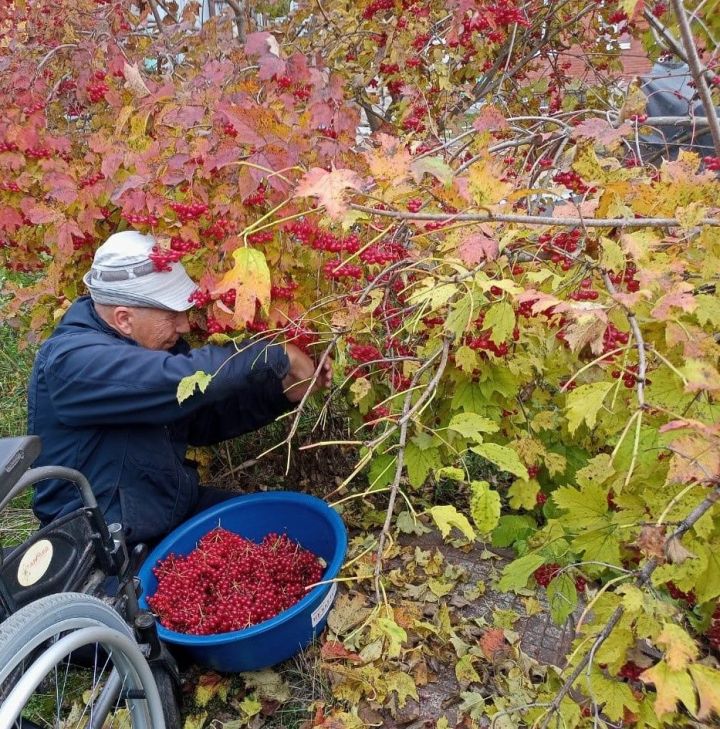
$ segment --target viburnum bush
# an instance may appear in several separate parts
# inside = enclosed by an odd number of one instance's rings
[[[318,558],[285,535],[270,532],[259,544],[223,528],[218,527],[205,534],[194,549],[184,556],[171,554],[159,561],[153,570],[158,579],[157,589],[147,602],[165,627],[178,632],[199,635],[208,635],[244,629],[274,617],[299,601],[306,593],[307,588],[321,579],[324,567]]]
[[[472,659],[440,612],[434,632],[382,600],[388,577],[382,566],[392,549],[396,496],[418,511],[427,480],[453,484],[459,500],[428,509],[441,531],[514,549],[517,555],[497,582],[504,591],[542,590],[556,622],[583,611],[567,666],[504,692],[465,703],[469,719],[531,724],[679,726],[706,721],[720,708],[716,615],[720,592],[718,347],[720,265],[718,75],[711,42],[720,32],[714,3],[618,1],[376,0],[332,7],[310,2],[264,30],[228,10],[200,23],[194,2],[161,16],[159,5],[81,0],[48,4],[29,1],[0,8],[3,113],[0,122],[0,260],[7,269],[36,275],[36,285],[16,289],[5,312],[35,337],[45,336],[77,294],[95,248],[112,232],[130,227],[157,236],[157,269],[179,259],[199,283],[191,318],[197,338],[220,342],[263,338],[294,341],[317,359],[334,358],[337,384],[329,398],[347,398],[359,461],[344,483],[356,495],[388,496],[372,565],[357,561],[348,572],[374,581],[379,608],[347,642],[367,639],[394,662],[434,640],[457,650],[458,667]],[[655,127],[638,84],[623,80],[619,36],[623,33],[643,39],[653,59],[664,52],[688,60],[715,153],[648,149],[638,139]],[[365,660],[347,667],[337,693],[352,702],[389,700],[408,672],[384,673]],[[181,401],[206,385],[214,373],[199,373],[180,387]],[[477,465],[497,469],[493,482],[476,479]],[[419,637],[411,650],[406,644],[411,625]]]

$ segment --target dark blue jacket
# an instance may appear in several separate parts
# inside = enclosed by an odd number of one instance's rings
[[[80,298],[71,306],[50,338],[41,346],[33,368],[29,390],[29,432],[41,436],[44,450],[35,465],[59,465],[75,468],[86,476],[109,523],[120,520],[128,530],[132,542],[155,539],[164,535],[188,517],[198,498],[198,475],[195,466],[185,460],[186,447],[214,444],[265,425],[292,406],[283,393],[282,381],[289,369],[289,359],[281,346],[259,342],[248,345],[239,352],[233,344],[192,349],[182,339],[170,352],[146,349],[112,330],[97,314],[89,297]],[[44,524],[81,506],[79,496],[70,482],[46,480],[37,486],[33,510]],[[204,395],[197,392],[179,405],[176,396],[179,380],[200,370],[215,375]]]

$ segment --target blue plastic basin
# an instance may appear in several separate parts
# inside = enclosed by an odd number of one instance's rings
[[[270,492],[237,497],[202,512],[169,534],[149,555],[138,573],[144,589],[139,602],[147,609],[146,598],[157,590],[157,580],[152,570],[156,563],[171,553],[186,555],[194,549],[199,539],[211,529],[219,526],[259,543],[269,532],[283,533],[323,559],[328,564],[322,579],[329,580],[337,575],[343,563],[347,546],[347,534],[342,519],[327,503],[313,496],[291,492]],[[226,672],[255,670],[274,665],[289,658],[305,647],[324,627],[336,593],[336,583],[316,586],[295,605],[271,619],[242,630],[207,636],[196,636],[176,632],[159,625],[158,631],[161,640],[180,647],[195,663]]]

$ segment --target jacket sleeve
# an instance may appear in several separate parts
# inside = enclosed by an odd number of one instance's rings
[[[186,441],[192,446],[202,446],[211,445],[230,439],[259,428],[275,420],[278,416],[294,407],[284,394],[281,380],[271,374],[264,387],[255,386],[243,388],[228,400],[206,406],[177,424],[179,430],[184,432]]]
[[[253,393],[253,399],[248,399],[248,404],[268,398],[273,402],[277,401],[281,382],[289,370],[289,358],[280,345],[257,342],[246,345],[208,345],[180,354],[146,349],[119,341],[98,342],[91,340],[84,347],[81,341],[48,353],[44,371],[52,404],[60,422],[71,427],[152,424],[169,425],[212,406],[232,401],[247,415],[248,429],[252,427],[253,416],[244,405],[248,393]],[[199,371],[214,375],[204,394],[197,391],[180,405],[177,401],[177,387],[182,379]],[[273,412],[272,402],[263,406]]]

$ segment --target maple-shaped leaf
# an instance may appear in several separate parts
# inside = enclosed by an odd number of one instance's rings
[[[419,701],[419,698],[415,682],[410,674],[404,671],[391,671],[384,676],[388,691],[396,691],[398,699],[398,707],[403,709],[409,697]]]
[[[346,169],[334,169],[329,172],[321,168],[314,167],[303,176],[294,193],[293,197],[317,197],[320,203],[324,205],[330,218],[341,219],[348,208],[343,199],[344,192],[349,189],[357,191],[361,190],[362,180],[354,170]]]
[[[328,615],[328,626],[332,632],[338,635],[343,635],[347,633],[366,619],[370,612],[370,609],[367,605],[367,598],[360,593],[348,593],[342,592],[337,598],[333,607]]]
[[[667,483],[688,483],[694,480],[702,483],[717,478],[720,474],[720,452],[717,447],[717,443],[709,442],[707,438],[693,434],[689,434],[671,442],[672,454],[667,476]]]
[[[687,381],[684,388],[686,392],[692,393],[704,390],[715,393],[720,391],[720,374],[716,368],[711,364],[702,360],[688,359],[682,369]]]
[[[242,678],[246,688],[255,690],[261,699],[276,701],[283,703],[287,701],[291,698],[291,693],[288,685],[284,677],[278,672],[269,668],[250,672],[243,672],[239,674]]]
[[[591,429],[595,427],[598,414],[602,407],[604,399],[613,386],[613,382],[601,382],[603,381],[580,386],[568,393],[566,404],[566,415],[570,432],[574,433],[583,421]]]
[[[720,717],[720,671],[710,666],[696,663],[689,666],[689,670],[695,684],[699,699],[699,709],[697,715],[697,719],[701,721],[711,718],[713,713]]]
[[[378,133],[372,138],[379,143],[379,147],[370,151],[365,154],[370,172],[376,180],[386,182],[392,185],[396,185],[404,181],[409,175],[412,157],[405,144],[398,139],[388,134]]]
[[[689,674],[686,670],[675,671],[671,669],[667,662],[663,660],[640,675],[640,680],[646,683],[654,683],[657,696],[654,706],[656,714],[661,717],[665,714],[675,711],[678,701],[682,702],[692,715],[696,714],[697,701],[693,684]]]
[[[460,241],[457,248],[459,256],[463,263],[469,267],[474,267],[482,260],[493,261],[498,257],[499,249],[498,242],[491,237],[482,233],[476,233],[467,236]]]
[[[496,107],[492,105],[484,105],[478,115],[474,118],[472,128],[480,132],[504,130],[508,127],[508,123],[503,113]]]
[[[509,645],[505,637],[504,629],[495,626],[484,631],[478,642],[483,653],[488,660],[494,661],[497,657],[505,655],[508,651]]]
[[[271,296],[271,276],[265,256],[262,251],[248,247],[239,247],[233,253],[234,264],[232,269],[225,274],[214,290],[212,294],[222,294],[232,289],[236,291],[233,319],[234,324],[240,329],[244,328],[247,322],[254,320],[258,301],[262,309],[267,311]]]
[[[23,225],[23,219],[20,213],[10,206],[0,206],[0,230],[4,230],[11,233],[13,232]]]
[[[469,541],[473,541],[477,538],[475,532],[467,518],[462,514],[452,505],[440,505],[432,507],[428,510],[444,538],[448,537],[454,527],[458,529]]]
[[[59,222],[63,217],[61,213],[49,206],[39,202],[31,198],[24,198],[20,204],[20,208],[31,223],[38,225],[46,224],[54,222]]]
[[[675,284],[669,292],[659,298],[651,312],[651,316],[657,320],[664,321],[672,318],[671,310],[675,308],[687,313],[691,313],[695,310],[697,303],[694,298],[693,293],[694,288],[692,284],[685,282],[680,282]]]
[[[606,118],[595,117],[586,120],[573,127],[572,134],[573,138],[580,139],[586,138],[595,140],[606,146],[612,146],[633,131],[633,127],[629,123],[625,122],[618,127],[613,126]]]
[[[356,653],[348,650],[340,641],[333,640],[329,640],[322,644],[320,653],[322,660],[349,660],[353,662],[357,662],[361,661],[360,656]]]
[[[694,660],[698,655],[698,646],[694,639],[679,625],[672,623],[668,623],[663,626],[662,631],[656,640],[658,644],[664,647],[665,651],[664,659],[672,671],[679,671],[685,669],[690,661]]]

